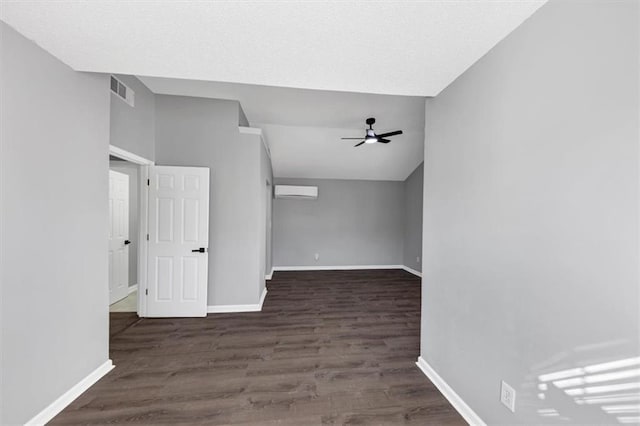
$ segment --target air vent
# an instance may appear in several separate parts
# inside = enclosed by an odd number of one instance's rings
[[[135,92],[128,87],[115,77],[111,76],[110,86],[111,92],[124,101],[128,104],[133,107],[134,105],[134,100]]]

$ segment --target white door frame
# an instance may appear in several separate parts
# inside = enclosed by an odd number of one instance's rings
[[[138,296],[138,316],[143,317],[146,315],[146,298],[141,297],[147,291],[147,264],[148,244],[147,240],[148,230],[148,192],[149,188],[147,183],[149,178],[149,166],[154,165],[153,161],[140,156],[120,148],[113,145],[109,145],[109,155],[128,161],[135,164],[139,165],[140,176],[139,183],[139,195],[138,222],[139,228],[138,243]]]

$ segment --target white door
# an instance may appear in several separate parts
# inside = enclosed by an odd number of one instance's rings
[[[149,172],[149,212],[148,291],[146,295],[147,317],[185,317],[206,316],[207,310],[209,195],[209,169],[197,167],[151,166]]]
[[[109,281],[110,305],[124,298],[128,295],[129,232],[129,178],[127,175],[110,170],[109,173]]]

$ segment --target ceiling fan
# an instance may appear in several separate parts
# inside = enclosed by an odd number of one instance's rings
[[[364,139],[359,143],[353,147],[357,147],[365,143],[390,143],[390,139],[385,139],[392,136],[403,134],[403,130],[399,130],[380,134],[376,134],[371,126],[375,123],[375,118],[366,118],[366,124],[370,127],[366,131]],[[364,138],[340,138],[345,140],[360,139]]]

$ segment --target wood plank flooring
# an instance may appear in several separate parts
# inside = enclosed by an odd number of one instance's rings
[[[75,401],[53,420],[52,424],[231,424],[276,425],[364,424],[381,425],[404,424],[461,425],[465,422],[414,364],[419,354],[420,280],[401,270],[276,272],[269,286],[262,313],[214,314],[198,319],[144,319],[137,321],[111,314],[118,331],[111,335],[110,352],[116,368]]]
[[[109,335],[111,342],[114,336],[122,332],[131,326],[135,323],[142,320],[138,316],[136,312],[111,312],[110,315],[110,322]]]

